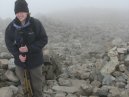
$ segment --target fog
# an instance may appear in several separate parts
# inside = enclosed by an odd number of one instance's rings
[[[76,9],[93,8],[100,8],[104,9],[104,8],[120,10],[129,10],[129,0],[26,0],[28,3],[29,9],[32,15],[35,15],[40,13],[41,14],[46,14],[44,15],[51,13],[60,12]],[[14,4],[15,0],[0,0],[0,17],[3,18],[13,18],[15,17],[14,10]]]

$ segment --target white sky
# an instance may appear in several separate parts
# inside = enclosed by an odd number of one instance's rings
[[[26,0],[28,3],[29,9],[31,13],[32,14],[36,14],[40,13],[45,14],[63,10],[67,10],[77,8],[82,8],[80,7],[84,8],[86,7],[95,8],[105,8],[120,9],[129,10],[129,0]],[[10,17],[12,17],[10,18],[15,17],[14,10],[14,4],[15,0],[0,0],[0,17],[5,18]]]

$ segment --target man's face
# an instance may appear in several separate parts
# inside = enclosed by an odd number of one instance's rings
[[[25,20],[27,17],[28,13],[26,12],[20,12],[16,13],[16,17],[20,20],[20,22],[26,21]]]

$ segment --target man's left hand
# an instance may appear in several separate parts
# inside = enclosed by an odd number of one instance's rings
[[[26,45],[21,47],[20,46],[19,50],[21,53],[25,53],[28,52],[28,49]]]

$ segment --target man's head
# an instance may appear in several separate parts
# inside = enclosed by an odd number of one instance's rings
[[[25,12],[29,13],[29,10],[27,2],[24,0],[16,0],[15,5],[15,9],[14,7],[15,14],[19,12]]]
[[[21,22],[25,20],[27,17],[29,13],[29,10],[27,2],[24,0],[16,0],[15,5],[14,11],[16,15],[16,16]]]

